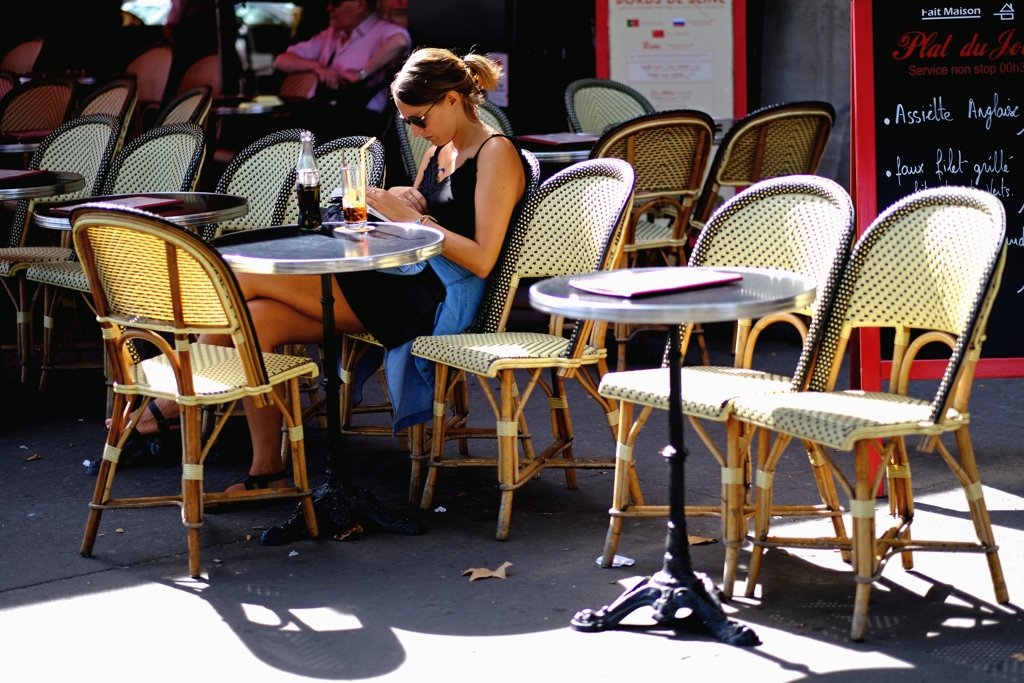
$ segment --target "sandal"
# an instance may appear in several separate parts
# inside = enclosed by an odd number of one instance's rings
[[[127,465],[142,455],[153,464],[171,464],[180,457],[180,416],[166,418],[157,406],[155,401],[150,401],[147,406],[158,427],[158,432],[149,434],[140,434],[136,431],[131,434],[122,448],[120,464]],[[101,459],[95,459],[86,466],[86,475],[98,476]],[[172,435],[175,439],[169,440]]]
[[[257,475],[246,475],[234,483],[240,483],[244,485],[246,490],[268,489],[270,483],[280,480],[286,480],[286,469],[276,473]]]

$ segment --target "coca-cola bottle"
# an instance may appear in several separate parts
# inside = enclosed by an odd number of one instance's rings
[[[309,131],[303,131],[300,136],[300,151],[296,168],[296,191],[299,213],[298,223],[300,230],[304,232],[317,233],[321,232],[322,224],[320,213],[320,176],[316,160],[313,153],[312,136]]]

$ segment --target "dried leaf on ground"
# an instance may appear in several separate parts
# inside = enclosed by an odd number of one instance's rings
[[[708,544],[717,543],[717,539],[689,535],[688,537],[689,545],[693,546],[696,545],[703,545]]]
[[[126,533],[124,529],[122,528],[118,528],[114,531],[117,533]]]
[[[492,577],[502,579],[506,579],[506,568],[513,565],[511,562],[505,562],[500,567],[495,570],[491,570],[486,568],[469,568],[461,574],[464,576],[470,574],[470,582],[480,579]]]
[[[38,454],[33,454],[33,455],[27,458],[26,457],[26,461],[33,461],[41,459],[41,456]]]
[[[1011,658],[1015,660],[1020,662],[1024,662],[1024,653],[1019,652],[1011,655]]]
[[[354,539],[359,538],[364,534],[364,528],[357,524],[351,528],[334,536],[334,540],[342,541],[348,538]]]

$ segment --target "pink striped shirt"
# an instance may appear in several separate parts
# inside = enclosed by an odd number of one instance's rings
[[[407,30],[398,25],[383,19],[378,13],[374,12],[348,34],[328,28],[307,41],[289,46],[286,51],[306,60],[315,61],[340,73],[348,69],[358,70],[364,68],[372,57],[386,40],[395,35],[402,34],[411,43]],[[380,113],[386,106],[389,95],[386,87],[381,87],[379,91],[368,103],[367,108]],[[377,86],[383,86],[388,74],[386,70],[376,74],[366,82],[366,87],[371,89]]]

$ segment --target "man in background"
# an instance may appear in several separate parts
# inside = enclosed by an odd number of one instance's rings
[[[291,46],[274,60],[274,67],[285,73],[305,71],[316,72],[320,83],[317,98],[319,112],[318,139],[323,142],[345,135],[359,134],[380,136],[385,127],[384,112],[388,103],[388,82],[394,70],[410,51],[411,38],[405,29],[382,18],[376,7],[376,0],[328,0],[329,27],[309,40]]]

